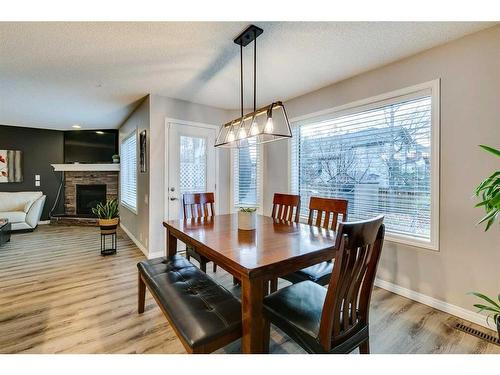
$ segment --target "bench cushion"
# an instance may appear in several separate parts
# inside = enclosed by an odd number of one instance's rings
[[[241,306],[238,300],[229,292],[183,257],[176,255],[172,257],[165,257],[148,260],[138,263],[138,268],[150,290],[155,296],[179,333],[190,347],[194,348],[204,345],[233,332],[241,332]]]

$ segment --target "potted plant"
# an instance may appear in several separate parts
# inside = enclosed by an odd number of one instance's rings
[[[113,164],[114,163],[119,163],[120,161],[120,156],[118,154],[114,154],[112,157]]]
[[[111,199],[106,201],[106,203],[98,203],[96,207],[92,208],[92,212],[97,216],[99,220],[99,224],[101,231],[105,230],[106,231],[115,230],[119,222],[119,214],[118,203],[117,199]]]
[[[240,209],[238,213],[238,229],[245,230],[254,230],[256,227],[256,211],[257,209],[253,207],[240,207]]]
[[[480,184],[475,191],[475,195],[483,200],[476,205],[476,207],[484,207],[486,213],[484,217],[480,220],[478,224],[486,222],[485,232],[492,227],[496,220],[500,220],[500,171],[496,171],[482,182]],[[491,317],[496,325],[500,341],[500,293],[498,296],[498,303],[492,298],[480,293],[474,292],[472,294],[486,302],[488,304],[474,304],[475,307],[480,309],[479,312],[487,311],[488,315],[487,322]],[[496,157],[500,157],[500,150],[484,145],[479,146]]]
[[[486,302],[474,304],[474,307],[478,308],[480,313],[481,312],[485,311],[489,314],[487,316],[487,320],[488,324],[491,318],[495,324],[496,322],[496,326],[498,333],[500,342],[500,293],[498,296],[498,302],[496,302],[492,299],[480,293],[473,292],[469,294],[471,294],[481,299]]]

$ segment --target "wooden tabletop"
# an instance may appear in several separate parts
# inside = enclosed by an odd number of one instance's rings
[[[184,235],[189,237],[189,242],[194,244],[198,248],[203,248],[203,253],[214,260],[230,266],[238,274],[245,274],[249,277],[259,276],[272,270],[273,275],[277,276],[290,272],[287,264],[293,263],[295,268],[300,267],[302,262],[314,264],[311,258],[315,258],[317,263],[332,258],[335,244],[335,232],[330,230],[299,223],[280,221],[265,216],[257,215],[256,229],[251,231],[238,230],[238,214],[233,214],[215,216],[210,218],[202,218],[182,220],[173,220],[164,222],[164,226],[174,232],[178,238],[182,240]]]

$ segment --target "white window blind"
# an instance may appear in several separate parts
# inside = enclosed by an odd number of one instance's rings
[[[136,133],[134,132],[122,141],[120,149],[120,174],[121,178],[120,189],[120,200],[123,205],[131,209],[135,212],[137,208],[137,156]]]
[[[260,146],[256,144],[255,139],[248,139],[249,146],[238,149],[234,149],[232,157],[233,161],[233,207],[259,207],[261,196],[261,157]]]
[[[382,103],[350,109],[346,114],[332,114],[304,121],[294,125],[291,152],[291,187],[293,192],[301,195],[301,215],[306,216],[309,198],[315,196],[348,199],[348,221],[367,219],[380,214],[385,215],[386,228],[389,235],[425,243],[431,243],[432,196],[432,114],[432,93],[428,90],[417,94],[386,100]]]

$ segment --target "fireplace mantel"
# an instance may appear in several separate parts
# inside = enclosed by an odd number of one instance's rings
[[[69,172],[70,171],[120,171],[120,163],[96,164],[77,164],[71,163],[73,164],[51,164],[55,171]]]

